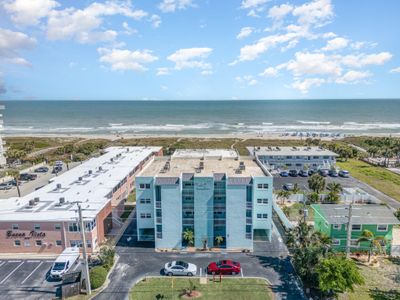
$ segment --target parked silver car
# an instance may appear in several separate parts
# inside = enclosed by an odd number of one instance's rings
[[[182,261],[171,261],[173,262],[166,263],[164,269],[164,274],[165,274],[169,276],[175,275],[182,276],[192,276],[196,275],[197,271],[197,266],[193,264],[184,262]]]

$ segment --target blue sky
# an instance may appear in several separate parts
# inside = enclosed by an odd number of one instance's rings
[[[0,0],[0,98],[6,100],[43,99],[100,100],[115,99],[122,100],[261,99],[354,98],[399,98],[400,66],[400,20],[398,16],[400,0],[354,0],[305,0],[301,1],[255,0],[192,0],[122,1]]]

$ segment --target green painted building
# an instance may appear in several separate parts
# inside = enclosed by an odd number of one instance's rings
[[[365,205],[354,205],[352,212],[351,250],[352,251],[368,251],[370,242],[366,241],[359,242],[359,238],[364,230],[368,230],[372,232],[375,237],[382,237],[385,239],[384,244],[387,254],[390,254],[391,248],[393,226],[400,224],[399,220],[394,216],[392,211],[387,207],[383,205],[376,205],[369,204]],[[324,233],[332,239],[332,248],[341,251],[346,251],[346,239],[347,235],[348,211],[349,206],[340,204],[316,204],[311,206],[314,210],[314,226],[316,230]]]

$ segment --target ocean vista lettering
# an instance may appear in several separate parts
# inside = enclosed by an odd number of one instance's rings
[[[10,230],[6,232],[6,237],[9,238],[22,238],[26,239],[35,238],[45,238],[46,235],[45,232],[41,232],[31,231],[27,234],[24,232],[14,232]]]

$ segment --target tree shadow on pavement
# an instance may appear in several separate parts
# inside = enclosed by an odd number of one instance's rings
[[[295,275],[295,271],[290,260],[290,257],[278,257],[260,256],[256,256],[259,260],[261,265],[266,268],[272,268],[278,275],[280,284],[271,284],[271,288],[274,293],[279,293],[283,299],[292,300],[296,300],[303,299],[301,286],[299,284],[299,280],[297,280],[297,276]]]

